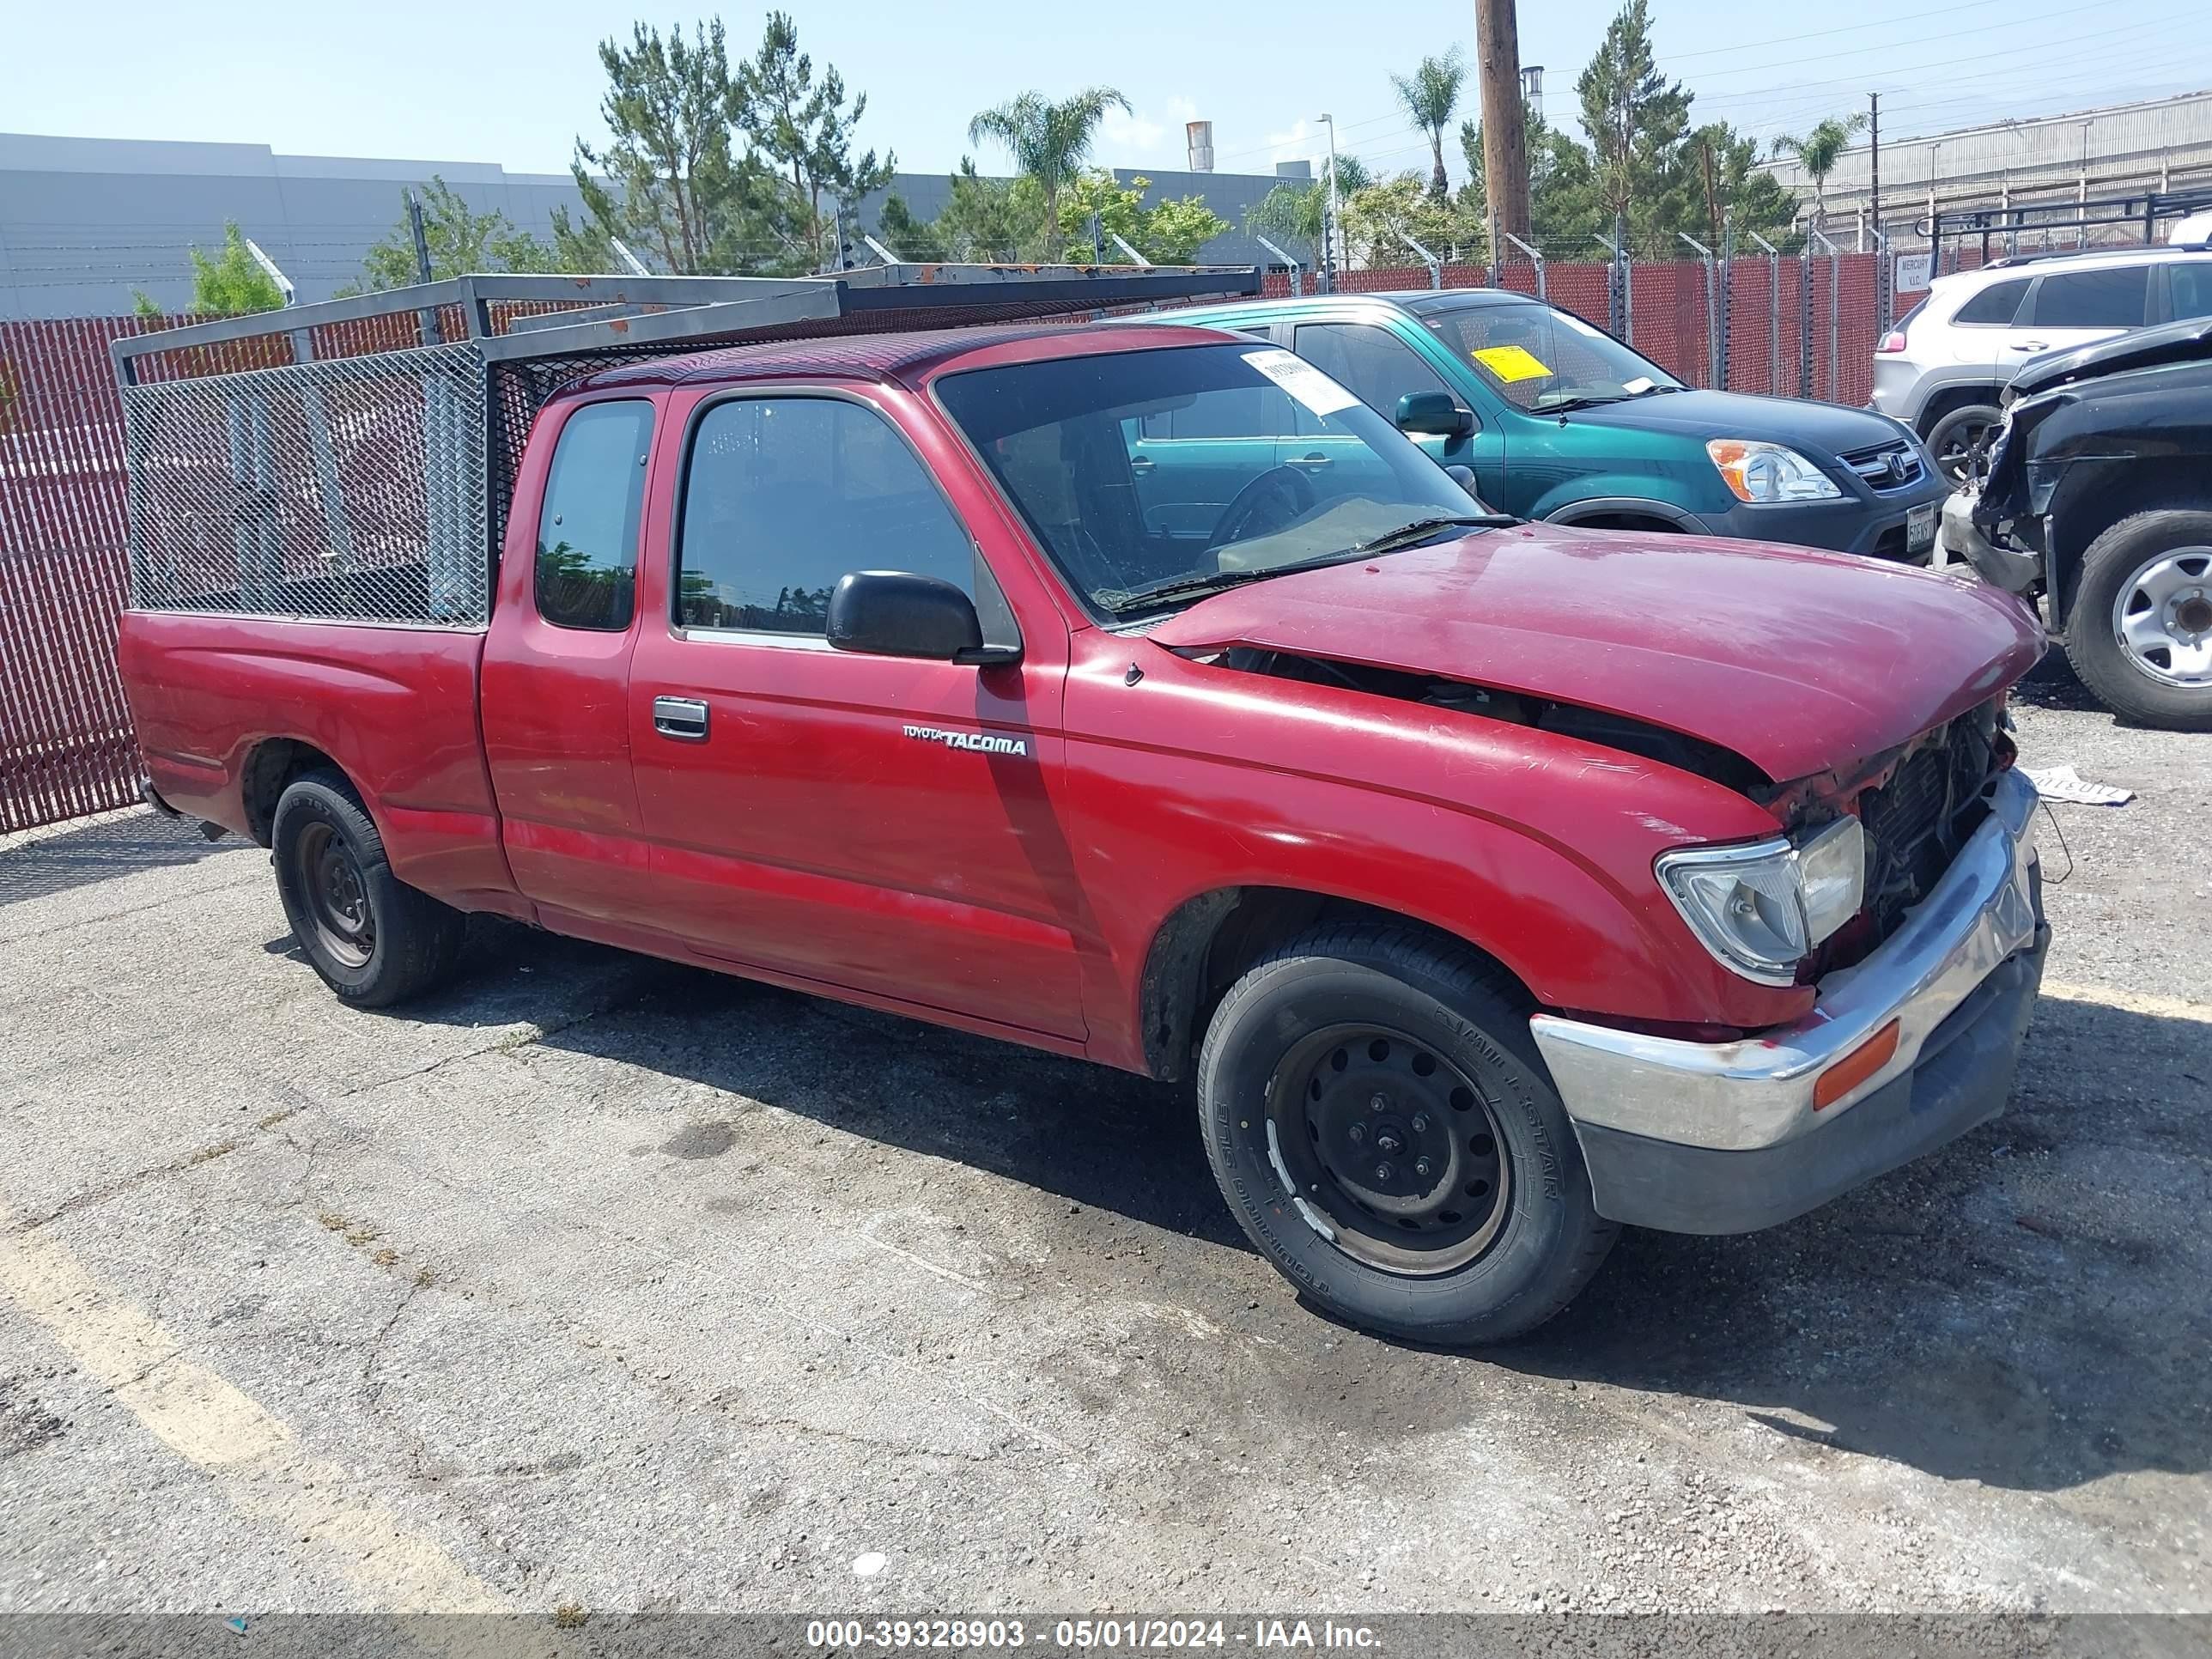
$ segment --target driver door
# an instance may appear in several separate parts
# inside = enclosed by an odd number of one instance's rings
[[[690,423],[672,544],[665,540],[631,665],[629,748],[657,906],[651,922],[703,956],[769,974],[1062,1039],[1082,1037],[1074,866],[1053,796],[1065,749],[1059,717],[1067,659],[1066,629],[1049,607],[1029,602],[1018,615],[985,552],[921,456],[911,424],[877,388],[768,388],[714,395]],[[832,650],[823,631],[830,592],[848,570],[904,570],[949,581],[975,601],[988,641],[1021,645],[1020,661],[979,667]]]

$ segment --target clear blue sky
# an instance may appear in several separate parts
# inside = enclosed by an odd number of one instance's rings
[[[259,142],[290,153],[495,161],[516,170],[563,170],[578,132],[599,136],[597,40],[630,26],[629,8],[538,0],[526,6],[410,0],[180,10],[168,0],[111,0],[89,10],[24,1],[9,21],[0,70],[0,131],[78,136]],[[870,97],[863,143],[895,149],[902,168],[943,172],[957,163],[971,113],[1030,86],[1056,94],[1089,82],[1120,87],[1136,108],[1109,126],[1097,159],[1118,167],[1180,167],[1185,119],[1212,119],[1218,167],[1255,171],[1322,149],[1316,114],[1334,113],[1342,144],[1385,170],[1425,165],[1425,144],[1395,109],[1388,75],[1473,36],[1473,0],[1389,4],[1246,0],[1091,6],[1009,0],[941,7],[904,0],[791,0],[803,46]],[[1883,91],[1886,137],[2212,86],[2212,34],[2202,0],[1872,0],[1866,9],[1800,0],[1723,6],[1712,0],[1651,0],[1662,67],[1693,88],[1698,117],[1726,118],[1764,138],[1864,104],[1869,88]],[[1546,107],[1555,120],[1572,120],[1575,77],[1597,44],[1618,0],[1533,0],[1521,7],[1522,61],[1547,66]],[[734,56],[757,45],[763,12],[725,11]],[[662,25],[686,7],[657,6]]]

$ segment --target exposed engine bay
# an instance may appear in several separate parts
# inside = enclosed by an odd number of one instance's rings
[[[1703,777],[1757,798],[1770,781],[1747,760],[1725,748],[1632,718],[1571,703],[1498,690],[1459,681],[1365,665],[1237,646],[1208,659],[1226,668],[1307,684],[1339,686],[1360,692],[1543,730],[1644,758]]]

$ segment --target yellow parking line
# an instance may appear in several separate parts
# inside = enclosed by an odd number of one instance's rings
[[[2091,1003],[2145,1015],[2212,1024],[2212,1005],[2154,994],[2130,992],[2112,988],[2045,980],[2040,988],[2041,996],[2062,1000]]]
[[[83,1371],[127,1407],[163,1445],[208,1474],[231,1506],[301,1540],[328,1547],[339,1571],[380,1609],[409,1612],[501,1612],[510,1606],[500,1594],[386,1509],[347,1495],[356,1483],[346,1469],[301,1450],[290,1428],[214,1370],[186,1356],[180,1342],[138,1306],[109,1290],[65,1247],[42,1230],[16,1231],[6,1206],[0,1204],[0,1292],[49,1333]]]

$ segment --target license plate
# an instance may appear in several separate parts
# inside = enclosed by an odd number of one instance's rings
[[[1908,553],[1917,554],[1929,550],[1933,544],[1936,524],[1937,507],[1934,502],[1910,508],[1906,521],[1906,546]]]

